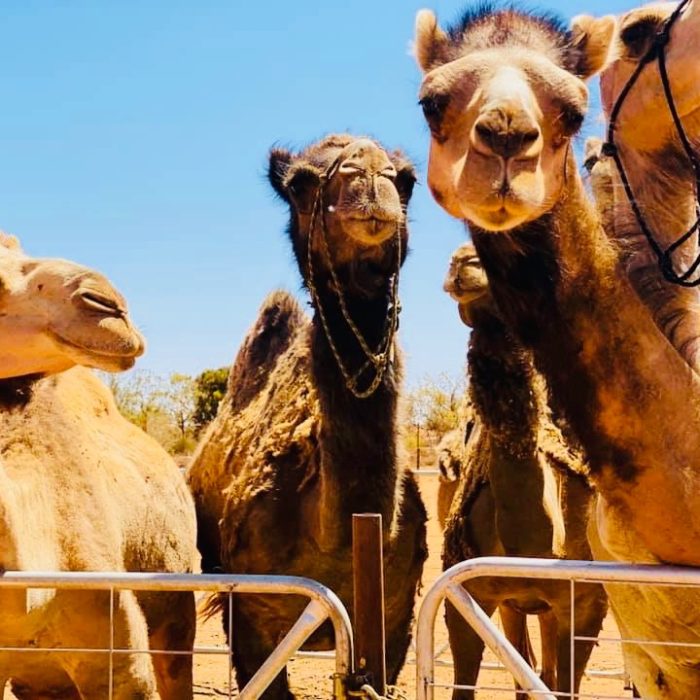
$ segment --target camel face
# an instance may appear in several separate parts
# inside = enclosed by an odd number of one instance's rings
[[[461,319],[467,326],[472,327],[472,309],[477,306],[490,303],[491,299],[488,287],[488,281],[473,245],[468,243],[462,245],[455,250],[451,258],[448,271],[442,288],[457,302]]]
[[[539,217],[555,203],[566,177],[566,163],[572,137],[579,131],[587,107],[588,91],[583,81],[603,66],[614,27],[613,17],[587,22],[571,34],[551,18],[529,16],[510,10],[467,14],[459,26],[443,32],[432,12],[425,10],[417,15],[415,52],[424,76],[419,99],[431,132],[428,180],[433,196],[447,212],[489,231],[506,231]]]
[[[34,259],[27,256],[15,245],[10,246],[4,238],[4,244],[0,245],[0,326],[3,342],[0,348],[0,378],[59,372],[78,364],[108,371],[121,371],[131,367],[144,350],[144,340],[129,319],[125,301],[104,276],[87,268],[68,261],[52,259]]]
[[[651,62],[644,69],[622,105],[616,126],[616,134],[625,147],[625,156],[630,148],[649,154],[666,150],[681,151],[667,104],[656,62]],[[664,22],[677,6],[675,2],[656,3],[629,11],[620,18],[614,44],[614,59],[601,75],[601,95],[604,111],[609,116],[614,104],[642,57],[647,53]],[[693,1],[674,24],[666,50],[666,63],[674,99],[678,112],[688,133],[695,134],[700,130],[700,94],[697,90],[696,70],[697,62],[697,37],[700,32],[700,7]]]
[[[290,204],[292,218],[291,229],[295,246],[305,246],[313,222],[314,233],[320,225],[324,225],[334,264],[342,265],[357,260],[376,261],[385,257],[386,248],[400,235],[405,250],[406,238],[405,213],[415,180],[414,168],[400,153],[387,151],[373,140],[345,135],[333,135],[297,154],[275,148],[270,155],[270,180],[277,193]],[[314,236],[313,251],[325,258],[321,236]]]

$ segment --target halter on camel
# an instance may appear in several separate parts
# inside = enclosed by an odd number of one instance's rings
[[[700,244],[700,161],[694,152],[677,111],[667,71],[665,54],[672,27],[692,0],[681,0],[674,12],[666,19],[646,54],[642,57],[614,104],[611,113],[606,142],[602,148],[602,153],[613,158],[622,181],[624,189],[641,229],[657,258],[664,278],[670,283],[685,287],[694,287],[700,285],[700,276],[691,279],[700,265],[700,253],[686,271],[678,274],[674,268],[672,257],[675,251],[697,233]],[[615,131],[620,111],[626,99],[645,67],[656,59],[658,63],[658,69],[668,107],[683,148],[693,168],[695,177],[696,219],[692,226],[674,242],[665,249],[659,244],[644,217],[630,185],[615,139]]]
[[[341,285],[334,266],[329,246],[325,217],[325,207],[324,198],[326,185],[336,173],[340,164],[339,155],[321,176],[311,215],[308,245],[308,286],[314,304],[318,311],[326,337],[337,365],[344,379],[347,388],[357,399],[365,399],[372,395],[380,385],[392,361],[393,340],[398,328],[399,314],[401,309],[398,297],[398,288],[401,263],[401,227],[397,224],[395,237],[396,253],[396,269],[392,276],[389,300],[383,335],[376,349],[372,350],[349,313]],[[341,357],[331,333],[323,306],[315,284],[312,252],[316,221],[320,218],[322,250],[328,265],[334,290],[344,318],[367,360],[352,374]],[[360,389],[360,379],[370,367],[374,367],[374,377],[365,389]]]

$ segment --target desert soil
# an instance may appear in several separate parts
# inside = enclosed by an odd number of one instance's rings
[[[298,699],[325,700],[332,696],[331,676],[335,666],[331,659],[293,659],[289,665],[290,681]],[[423,575],[423,593],[441,572],[441,555],[442,536],[436,517],[437,475],[426,474],[419,477],[422,495],[429,513],[428,534],[429,556]],[[195,698],[228,698],[229,663],[227,655],[197,655],[195,659]],[[607,700],[632,697],[631,691],[624,689],[623,680],[613,678],[586,677],[582,685],[580,698],[596,698]],[[511,680],[506,672],[482,670],[478,683],[484,689],[476,693],[477,700],[496,700],[515,697]],[[599,641],[588,665],[588,672],[620,672],[623,668],[620,643]],[[225,640],[218,618],[201,625],[197,637],[197,646],[224,649]],[[407,698],[415,698],[415,666],[411,661],[416,657],[412,651],[399,679],[399,687]],[[436,666],[436,682],[448,686],[452,680],[452,669],[448,666]],[[447,633],[440,614],[436,628],[436,650],[447,645]],[[617,639],[619,633],[610,614],[605,622],[601,637]],[[530,617],[529,628],[534,647],[539,658],[539,630],[536,618]],[[437,687],[435,695],[436,700],[448,700],[450,696],[449,688]],[[451,662],[449,646],[440,657],[441,662]],[[485,663],[495,663],[495,657],[488,651],[483,659]],[[416,611],[422,601],[419,596]],[[231,697],[236,695],[234,684]]]

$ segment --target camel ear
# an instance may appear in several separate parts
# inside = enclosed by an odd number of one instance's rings
[[[389,155],[396,169],[397,173],[395,184],[399,194],[402,203],[405,205],[409,202],[417,179],[415,169],[411,162],[404,156],[402,152],[397,150]]]
[[[0,232],[0,248],[4,248],[13,251],[20,251],[21,247],[19,241],[16,237],[1,231]]]
[[[572,39],[572,48],[578,54],[573,67],[573,72],[582,79],[587,79],[603,70],[611,59],[613,40],[616,28],[616,20],[614,16],[610,15],[599,18],[584,15],[580,15],[573,18],[571,25]]]
[[[285,182],[287,173],[293,160],[293,156],[291,152],[285,149],[277,148],[272,148],[269,155],[268,178],[275,191],[284,201],[289,202],[289,198]]]
[[[414,54],[420,68],[425,73],[436,66],[449,61],[449,49],[450,41],[448,36],[438,25],[437,18],[431,10],[423,9],[417,13],[415,25]]]

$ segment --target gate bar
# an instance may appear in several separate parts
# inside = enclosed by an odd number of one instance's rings
[[[575,580],[580,582],[673,585],[700,587],[700,569],[688,567],[610,562],[540,559],[516,557],[480,557],[456,564],[442,574],[426,594],[418,616],[416,635],[416,700],[434,700],[434,624],[440,604],[453,587],[479,577],[522,577],[553,580]],[[514,663],[523,671],[527,664],[515,650],[512,656],[504,646],[505,638],[484,613],[474,620],[474,630],[486,641],[491,637],[498,643],[496,647],[491,647],[500,661],[510,669]],[[526,687],[525,690],[535,690],[537,698],[542,696],[535,688]],[[478,607],[469,594],[464,591],[471,601],[470,605]],[[663,576],[663,582],[659,582],[659,576]]]
[[[290,644],[289,636],[295,630],[295,638],[311,624],[310,620],[322,612],[324,617],[318,624],[329,618],[334,628],[336,659],[336,678],[345,678],[353,672],[353,636],[351,622],[343,604],[334,592],[319,582],[304,577],[267,575],[135,573],[131,572],[29,572],[7,571],[0,574],[0,588],[20,589],[24,588],[78,590],[82,589],[99,590],[164,591],[184,591],[195,590],[215,593],[252,594],[289,594],[303,596],[312,600],[302,616],[282,642]]]

